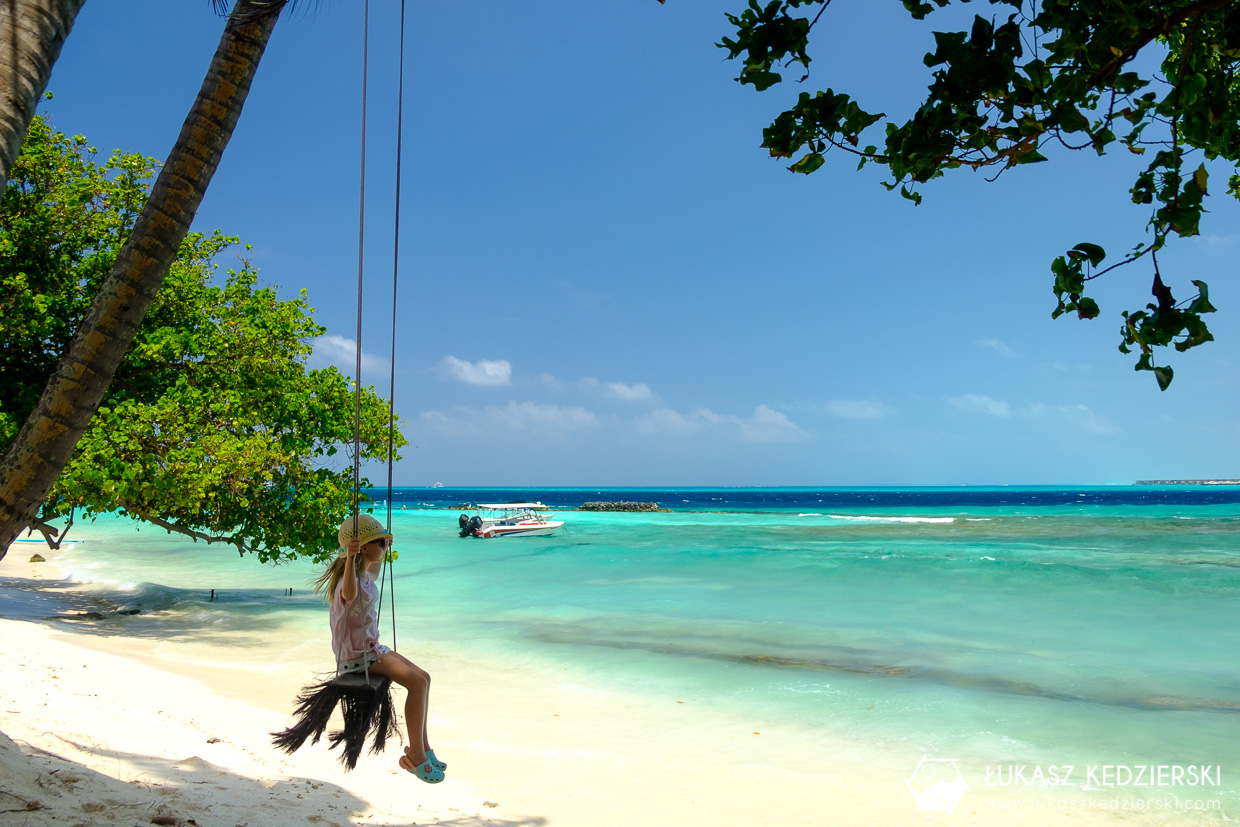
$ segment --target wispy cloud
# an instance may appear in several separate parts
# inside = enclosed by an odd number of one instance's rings
[[[648,434],[683,436],[701,433],[730,433],[747,442],[761,443],[794,442],[807,438],[807,434],[784,414],[765,405],[759,405],[750,417],[716,413],[702,406],[686,414],[667,408],[660,408],[638,419],[635,424],[639,432]]]
[[[356,340],[332,334],[311,338],[312,352],[307,358],[306,364],[312,368],[323,368],[329,366],[334,366],[347,376],[352,377],[356,370]],[[363,352],[362,357],[362,366],[363,378],[369,373],[386,373],[389,363],[387,359]]]
[[[451,435],[486,436],[500,438],[516,434],[532,434],[544,438],[562,437],[597,430],[601,419],[593,412],[582,407],[511,401],[505,405],[484,407],[456,406],[449,413],[426,411],[420,413],[420,418],[427,426]]]
[[[958,413],[977,414],[1002,418],[1039,419],[1054,423],[1057,428],[1097,435],[1108,435],[1120,432],[1117,426],[1105,417],[1096,414],[1087,406],[1080,404],[1050,404],[1037,402],[1014,405],[983,395],[967,395],[947,399],[948,406]]]
[[[1240,235],[1232,233],[1230,234],[1205,234],[1200,236],[1198,240],[1209,250],[1226,250],[1235,246],[1240,239]]]
[[[947,403],[952,409],[960,413],[971,414],[982,414],[1002,418],[1011,416],[1011,406],[1005,401],[1000,401],[984,395],[969,394],[963,396],[947,398]]]
[[[478,386],[506,386],[511,384],[512,365],[506,360],[482,360],[471,362],[459,359],[451,355],[447,355],[437,364],[436,368],[440,375],[452,380],[466,384]]]
[[[875,400],[833,400],[826,405],[827,412],[837,417],[862,420],[877,419],[893,415],[897,413],[895,409]]]
[[[1015,352],[1006,344],[1000,340],[992,338],[988,338],[974,341],[974,345],[980,348],[991,350],[1005,357],[1011,358],[1015,356]]]
[[[586,390],[604,397],[624,401],[647,401],[655,399],[655,395],[649,386],[645,383],[627,384],[615,381],[601,381],[592,377],[580,379],[579,386]]]
[[[532,435],[547,439],[563,439],[592,434],[596,440],[600,432],[621,436],[679,437],[698,436],[726,441],[756,443],[788,443],[807,439],[808,435],[784,414],[765,405],[758,405],[751,417],[721,414],[702,407],[683,413],[664,407],[633,417],[602,415],[581,406],[565,406],[527,401],[511,401],[501,406],[456,406],[447,411],[430,410],[421,412],[419,418],[425,427],[450,436],[502,440],[521,435]]]
[[[569,384],[547,373],[540,373],[531,380],[534,385],[544,387],[556,391],[564,391]]]
[[[1068,405],[1050,405],[1042,403],[1031,403],[1021,414],[1039,418],[1049,418],[1059,420],[1066,427],[1085,433],[1097,435],[1111,435],[1119,432],[1118,427],[1106,418],[1095,413],[1088,407],[1082,404]]]
[[[574,302],[578,307],[594,310],[601,310],[607,307],[613,300],[611,295],[582,287],[577,283],[564,279],[559,279],[555,284],[556,292],[563,300]]]

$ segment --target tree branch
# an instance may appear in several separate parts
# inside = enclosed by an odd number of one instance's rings
[[[127,379],[162,370],[175,370],[187,368],[216,367],[234,364],[234,360],[205,360],[201,361],[191,361],[160,363],[137,369],[124,372],[118,372],[117,379]]]
[[[1122,66],[1137,55],[1139,51],[1155,39],[1190,17],[1196,17],[1231,4],[1235,0],[1203,0],[1166,18],[1161,24],[1146,32],[1141,39],[1115,57],[1096,72],[1091,86],[1096,86],[1104,82]]]
[[[829,6],[832,0],[825,0],[821,8],[818,13],[810,23],[806,30],[807,35],[812,29],[828,6]]]
[[[1128,255],[1125,259],[1110,266],[1102,270],[1083,277],[1083,281],[1090,281],[1118,268],[1134,262],[1138,260],[1147,254],[1152,252],[1154,248],[1151,246],[1134,255]]]
[[[189,537],[196,542],[203,539],[207,544],[222,543],[234,546],[242,557],[249,550],[243,540],[207,534],[132,507],[120,501],[119,505],[137,516],[142,520],[163,528],[170,533],[178,533]]]
[[[49,548],[58,550],[63,539],[60,530],[36,518],[31,521],[27,528],[28,531],[38,531],[43,537]],[[65,530],[67,533],[67,526]]]

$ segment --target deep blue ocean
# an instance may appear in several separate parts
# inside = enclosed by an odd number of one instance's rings
[[[418,646],[636,693],[686,698],[723,712],[740,710],[773,728],[869,745],[892,756],[948,755],[974,767],[996,764],[1186,764],[1222,766],[1222,783],[1208,791],[1234,820],[1240,812],[1240,486],[1125,486],[1077,488],[448,489],[402,488],[391,496],[398,646]],[[305,587],[316,568],[307,563],[271,567],[114,519],[73,529],[80,541],[65,559],[77,578],[96,582],[163,619],[160,632],[264,644],[277,634],[305,643],[298,655],[327,662],[325,608]],[[542,538],[460,539],[455,508],[463,503],[541,500],[567,525],[556,536]],[[571,510],[591,500],[653,501],[670,512],[598,513]],[[375,490],[376,516],[386,520],[388,494]]]
[[[992,508],[1076,506],[1165,506],[1240,505],[1240,486],[1174,486],[1024,487],[1012,486],[980,487],[762,488],[394,488],[391,500],[398,507],[451,507],[462,503],[483,502],[540,501],[554,508],[575,508],[588,501],[656,502],[662,508],[691,511],[716,510],[741,511],[800,510],[813,507],[866,508]],[[376,502],[387,502],[387,489],[378,488],[367,492]]]

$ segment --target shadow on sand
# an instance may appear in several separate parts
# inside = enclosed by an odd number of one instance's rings
[[[145,583],[132,590],[111,589],[60,579],[0,577],[0,618],[26,621],[75,633],[165,640],[188,636],[204,641],[226,637],[231,645],[245,645],[248,636],[259,646],[269,642],[266,633],[280,628],[281,620],[270,610],[322,607],[322,599],[305,589],[293,596],[280,589],[219,590],[212,600],[211,589],[186,590]]]
[[[63,739],[67,747],[106,758],[105,766],[114,762],[131,781],[122,781],[57,754],[28,745],[22,747],[0,732],[0,814],[20,813],[23,825],[113,825],[156,824],[176,826],[219,824],[235,825],[346,827],[361,817],[368,826],[391,827],[425,824],[459,827],[542,827],[548,820],[540,816],[513,819],[486,812],[464,813],[445,819],[442,809],[421,809],[415,796],[410,796],[410,814],[397,816],[375,813],[366,800],[332,782],[309,778],[291,778],[269,783],[219,767],[197,756],[179,760],[105,750]]]

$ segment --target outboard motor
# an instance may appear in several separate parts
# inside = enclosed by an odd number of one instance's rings
[[[460,537],[469,537],[473,530],[470,517],[467,513],[461,513],[459,516],[458,522],[460,530]]]

